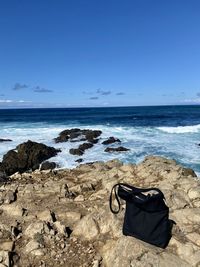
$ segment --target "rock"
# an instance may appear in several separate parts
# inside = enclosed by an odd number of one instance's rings
[[[10,190],[6,193],[5,199],[4,197],[4,202],[5,204],[9,204],[15,201],[16,201],[17,197],[17,190],[14,191]]]
[[[88,141],[92,139],[94,139],[98,137],[102,134],[102,131],[98,130],[85,130],[84,133],[86,137],[86,138]]]
[[[80,236],[84,239],[88,240],[92,240],[92,239],[96,238],[99,233],[98,227],[96,223],[92,217],[90,216],[92,215],[86,215],[76,224],[73,230],[73,236]]]
[[[29,140],[30,141],[28,141],[17,146],[17,152],[13,150],[8,151],[8,153],[4,155],[2,163],[0,167],[0,171],[5,171],[7,175],[11,175],[17,171],[22,172],[26,171],[30,169],[34,170],[38,168],[40,163],[45,160],[56,155],[59,151],[52,147],[49,147],[43,144],[39,143],[33,142]]]
[[[93,145],[92,143],[84,143],[82,144],[77,148],[84,152],[86,150],[94,146]]]
[[[0,252],[1,250],[6,251],[12,251],[13,250],[14,242],[12,241],[6,241],[1,243],[0,244]]]
[[[80,146],[76,149],[73,148],[69,150],[69,153],[74,155],[78,155],[80,156],[84,154],[85,150],[89,149],[89,148],[93,147],[93,144],[91,143],[84,143],[80,145],[78,145]]]
[[[196,245],[200,247],[200,234],[199,234],[195,232],[191,233],[190,232],[187,236],[187,237],[190,241],[195,243]]]
[[[12,202],[14,203],[3,205],[1,207],[1,211],[2,209],[4,213],[5,212],[7,215],[12,214],[12,217],[21,217],[23,213],[22,207],[21,206],[16,203],[18,202]]]
[[[71,148],[69,151],[70,154],[75,155],[81,156],[85,153],[82,151],[83,150]]]
[[[66,234],[66,226],[61,223],[62,222],[57,221],[55,223],[54,221],[54,226],[55,226],[59,234],[64,235]]]
[[[13,140],[9,139],[0,138],[0,142],[11,142]]]
[[[43,222],[39,222],[35,223],[31,223],[26,229],[24,233],[27,237],[34,238],[35,235],[38,234],[42,234],[44,231],[44,226]]]
[[[5,267],[10,267],[10,253],[7,251],[0,251],[0,257],[1,261],[0,266]]]
[[[46,161],[42,163],[40,167],[40,170],[51,170],[56,168],[57,166],[55,162],[52,162]]]
[[[116,142],[121,143],[120,139],[118,139],[114,137],[109,137],[109,138],[101,143],[104,145],[106,145],[111,144]]]
[[[197,177],[196,173],[190,168],[183,168],[182,171],[182,175],[184,176],[188,176]]]
[[[198,187],[191,188],[189,189],[188,194],[189,198],[193,200],[198,199],[196,198],[200,198],[200,185],[196,186]]]
[[[34,240],[32,240],[26,245],[25,249],[27,253],[29,253],[40,248],[40,244]]]
[[[10,176],[9,183],[1,184],[0,197],[1,202],[0,211],[0,267],[8,266],[3,259],[7,259],[13,266],[44,266],[44,262],[48,266],[81,266],[128,267],[132,266],[139,267],[148,267],[153,266],[170,267],[195,267],[200,266],[200,233],[199,229],[200,215],[200,184],[199,180],[191,176],[191,172],[186,172],[184,167],[180,166],[173,160],[153,156],[149,156],[139,164],[124,164],[118,160],[113,160],[106,162],[98,162],[80,165],[72,170],[43,171],[37,170],[33,172],[20,173]],[[125,207],[124,201],[120,199],[121,205],[120,212],[116,215],[110,212],[108,202],[111,188],[115,183],[128,183],[140,188],[157,187],[164,193],[170,213],[169,217],[177,223],[173,228],[172,238],[165,250],[156,247],[132,237],[123,236],[122,231]],[[75,132],[71,137],[77,137],[71,140],[86,138],[83,134],[79,138]],[[13,260],[15,253],[21,257],[19,263]],[[17,199],[14,198],[14,193],[17,189]],[[101,255],[97,259],[96,255]]]
[[[40,221],[49,222],[53,222],[52,214],[49,210],[45,210],[37,213],[37,217]],[[43,227],[41,224],[41,229],[43,229]],[[42,230],[41,231],[42,233]]]
[[[0,185],[4,184],[9,181],[9,179],[7,175],[3,172],[0,171]],[[0,164],[0,166],[1,166],[1,165]]]
[[[83,161],[83,159],[81,158],[74,161],[78,163],[84,162]]]
[[[57,143],[61,142],[65,142],[69,140],[72,141],[83,141],[87,140],[88,142],[95,143],[99,141],[95,139],[100,136],[102,132],[97,130],[91,130],[87,129],[83,130],[76,128],[72,129],[68,129],[61,132],[58,137],[53,140]]]
[[[56,214],[57,217],[59,221],[60,221],[64,223],[70,225],[68,224],[73,224],[81,219],[81,213],[74,211],[66,211],[64,212],[60,212]]]
[[[77,196],[74,200],[75,202],[79,202],[84,201],[84,196],[82,195]]]
[[[122,152],[131,150],[124,147],[121,146],[116,148],[110,147],[108,147],[103,151],[108,152],[110,153],[111,152]]]
[[[104,267],[109,267],[113,266],[118,267],[124,266],[122,267],[134,266],[141,267],[146,266],[150,267],[151,266],[156,266],[169,267],[167,266],[175,267],[179,266],[183,267],[189,267],[188,262],[185,261],[174,255],[170,253],[160,252],[162,251],[155,247],[138,240],[132,237],[122,237],[115,241],[110,241],[106,243],[102,250],[103,261]]]

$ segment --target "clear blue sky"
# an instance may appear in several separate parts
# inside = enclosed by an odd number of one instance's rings
[[[0,0],[0,107],[40,107],[103,106],[183,104],[190,104],[200,103],[200,0],[75,0]]]

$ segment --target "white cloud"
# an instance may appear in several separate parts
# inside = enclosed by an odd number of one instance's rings
[[[0,103],[12,103],[13,101],[14,100],[4,99],[0,99]]]
[[[183,102],[188,103],[196,103],[196,104],[200,103],[200,97],[197,98],[185,99],[184,98]]]
[[[15,105],[26,104],[31,103],[31,101],[19,100],[4,99],[0,99],[0,105],[3,106],[9,106],[9,108],[12,104],[13,106]]]

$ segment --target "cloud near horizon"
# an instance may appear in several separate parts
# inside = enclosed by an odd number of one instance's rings
[[[96,92],[97,94],[104,95],[110,95],[111,93],[111,91],[110,90],[106,91],[105,91],[100,88],[98,88]]]
[[[198,97],[200,97],[200,92],[199,92],[195,95]]]
[[[43,88],[39,86],[37,86],[33,88],[33,91],[37,93],[51,93],[54,91],[52,90]]]
[[[110,95],[112,92],[109,90],[106,91],[101,89],[101,88],[96,89],[98,90],[92,91],[83,91],[83,94],[92,95],[102,95],[103,96]]]
[[[121,95],[125,95],[125,93],[123,92],[119,92],[115,94],[119,96]]]
[[[28,88],[28,85],[27,84],[15,83],[14,87],[12,89],[16,91],[21,90]]]
[[[98,100],[100,98],[98,97],[91,97],[88,99],[93,100]]]

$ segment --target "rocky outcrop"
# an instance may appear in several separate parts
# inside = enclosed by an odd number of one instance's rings
[[[91,143],[95,143],[99,141],[98,140],[97,138],[102,134],[102,131],[98,130],[83,129],[83,130],[76,128],[72,128],[74,129],[67,129],[61,132],[60,133],[58,137],[53,140],[57,143],[62,142],[72,141],[70,142],[83,141],[87,141]]]
[[[150,156],[138,165],[130,164],[124,164],[116,160],[105,162],[98,162],[87,164],[83,164],[72,170],[60,170],[52,172],[48,170],[29,172],[21,174],[16,173],[11,176],[9,183],[2,184],[0,188],[0,211],[1,215],[0,228],[0,257],[2,266],[72,266],[112,267],[149,266],[196,267],[200,265],[200,232],[199,228],[200,216],[200,182],[194,172],[177,164],[174,160]],[[119,214],[115,215],[110,212],[108,202],[110,191],[113,185],[119,182],[123,182],[135,185],[137,187],[157,187],[161,189],[165,196],[170,212],[170,218],[177,222],[173,229],[173,234],[167,249],[162,249],[146,243],[132,237],[123,236],[122,229],[125,205],[122,201],[122,208]]]
[[[106,145],[118,142],[119,143],[121,143],[120,139],[113,137],[109,137],[109,138],[101,143],[104,145]]]
[[[108,147],[103,151],[111,153],[114,152],[123,152],[131,150],[121,146],[119,147],[114,148],[116,147]]]
[[[59,151],[52,147],[49,147],[41,143],[32,142],[30,140],[26,142],[21,144],[16,147],[16,150],[11,150],[7,152],[8,153],[4,155],[3,160],[0,166],[0,171],[4,172],[8,175],[11,175],[16,172],[22,172],[26,171],[30,169],[34,170],[38,168],[40,163],[56,155]]]

